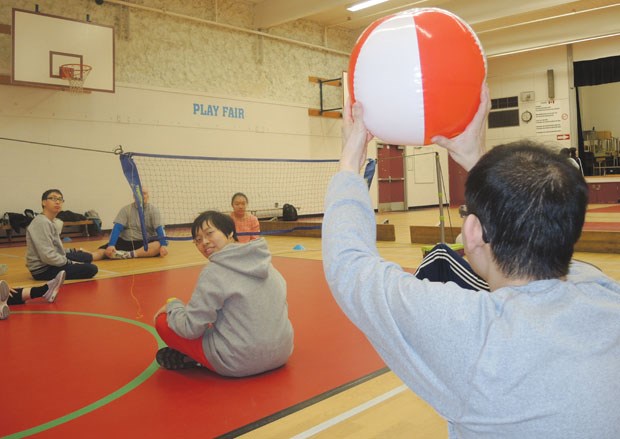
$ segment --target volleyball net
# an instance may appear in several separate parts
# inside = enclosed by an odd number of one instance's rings
[[[338,169],[338,160],[311,160],[205,157],[129,153],[120,153],[121,165],[139,209],[142,231],[147,230],[144,226],[142,187],[149,190],[149,203],[158,208],[166,225],[167,236],[175,241],[192,239],[189,227],[198,214],[207,210],[214,210],[226,213],[230,212],[232,194],[243,192],[249,199],[248,210],[260,219],[278,218],[282,216],[282,205],[289,204],[295,206],[300,217],[322,216],[323,212],[324,197],[331,178]],[[285,229],[260,233],[265,234],[287,233],[300,228],[292,225]],[[312,227],[321,228],[318,223]]]

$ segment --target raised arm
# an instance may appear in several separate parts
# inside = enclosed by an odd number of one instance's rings
[[[432,142],[447,149],[451,157],[467,171],[468,171],[476,164],[478,160],[486,151],[485,139],[486,133],[486,122],[490,107],[489,91],[486,82],[482,87],[480,97],[480,104],[478,109],[472,120],[463,132],[451,139],[441,136],[436,136],[431,139]]]
[[[342,138],[343,144],[340,162],[340,170],[346,170],[358,173],[366,160],[368,142],[374,137],[366,128],[363,121],[363,110],[361,104],[357,102],[351,106],[348,100],[344,110],[342,132]]]

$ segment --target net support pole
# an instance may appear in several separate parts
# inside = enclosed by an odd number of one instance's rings
[[[436,177],[437,181],[438,193],[439,213],[440,243],[445,243],[445,224],[444,220],[443,199],[443,192],[442,185],[441,170],[440,157],[438,152],[435,152]]]
[[[144,246],[144,250],[148,252],[148,238],[144,215],[144,202],[141,183],[137,167],[130,153],[123,153],[119,155],[123,172],[131,188],[135,203],[138,209],[140,223]]]
[[[368,159],[364,172],[364,177],[362,177],[366,180],[368,187],[368,189],[370,189],[374,175],[375,175],[376,165],[377,160],[375,159]]]

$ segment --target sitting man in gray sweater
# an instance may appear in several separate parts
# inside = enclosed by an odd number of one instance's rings
[[[26,235],[27,248],[26,257],[26,264],[33,278],[37,280],[52,280],[62,271],[66,272],[66,279],[88,279],[94,277],[98,271],[98,267],[92,263],[93,259],[93,254],[87,251],[64,249],[60,234],[62,227],[62,222],[56,218],[58,214],[62,209],[65,200],[60,190],[56,189],[48,189],[41,196],[42,213],[36,216],[27,228]]]
[[[454,283],[422,281],[395,264],[381,258],[376,247],[376,223],[366,183],[358,173],[366,157],[366,145],[372,137],[362,122],[363,110],[358,102],[346,111],[343,125],[344,141],[339,173],[332,179],[326,197],[323,227],[323,260],[326,278],[335,298],[346,314],[365,334],[393,372],[447,420],[450,438],[511,438],[517,439],[620,438],[620,285],[590,265],[571,260],[584,223],[588,192],[583,176],[568,160],[543,146],[524,141],[497,146],[484,155],[484,134],[489,103],[487,86],[483,86],[480,108],[465,132],[452,139],[437,137],[432,141],[446,148],[454,159],[469,172],[465,192],[466,207],[462,230],[464,249],[472,268],[487,282],[491,291],[465,289]]]

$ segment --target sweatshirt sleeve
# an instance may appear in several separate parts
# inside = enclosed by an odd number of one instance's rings
[[[167,304],[166,310],[168,316],[167,318],[169,327],[178,335],[187,339],[196,339],[202,337],[212,323],[213,324],[217,318],[217,311],[223,307],[224,299],[214,287],[214,283],[209,278],[210,267],[208,265],[201,273],[196,286],[189,301],[186,306],[180,301],[173,301]]]
[[[121,233],[124,229],[123,225],[119,223],[114,223],[114,225],[108,242],[108,246],[110,246],[115,247],[117,243],[119,237]]]
[[[479,354],[488,322],[476,316],[476,309],[488,305],[478,292],[468,292],[453,283],[445,284],[419,280],[399,266],[381,258],[376,247],[376,222],[366,183],[359,175],[349,172],[340,172],[331,180],[326,197],[322,236],[324,272],[330,288],[337,302],[353,323],[361,329],[390,368],[411,388],[447,418],[459,412],[462,402],[469,391],[469,382],[476,359]]]
[[[157,233],[158,240],[161,246],[166,246],[169,244],[168,243],[165,232],[164,227],[160,225],[156,229],[156,235]]]

